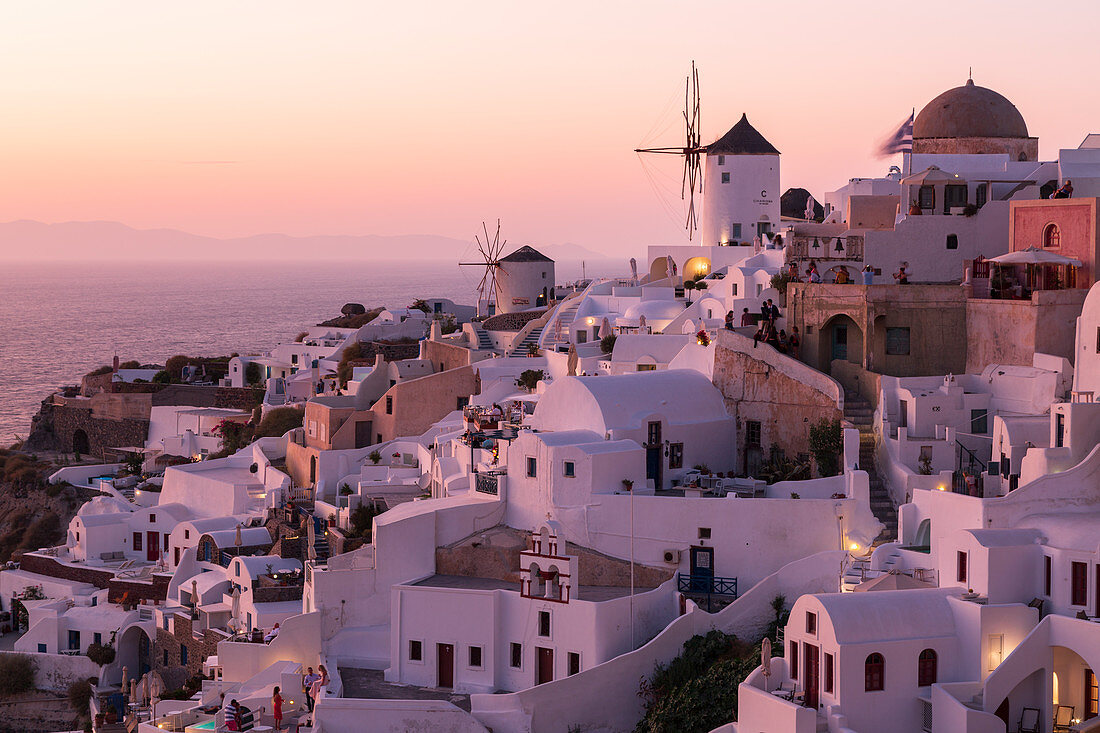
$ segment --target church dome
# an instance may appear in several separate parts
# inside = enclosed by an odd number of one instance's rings
[[[914,119],[913,138],[1028,138],[1028,132],[1022,115],[1008,99],[993,90],[975,85],[972,79],[964,85],[949,90],[941,94],[928,103]]]

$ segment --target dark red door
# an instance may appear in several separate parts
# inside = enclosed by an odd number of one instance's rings
[[[537,677],[536,684],[542,684],[554,680],[554,654],[552,649],[537,647]]]
[[[451,644],[437,644],[438,687],[443,688],[453,688],[454,684],[454,646]]]
[[[816,709],[818,705],[819,685],[819,648],[805,643],[804,648],[804,663],[805,667],[804,682],[805,703],[806,707]]]
[[[158,532],[154,531],[147,531],[146,536],[146,545],[147,561],[154,562],[159,559],[159,542],[160,536]]]

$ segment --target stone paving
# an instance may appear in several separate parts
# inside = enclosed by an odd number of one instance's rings
[[[343,685],[345,698],[382,699],[441,700],[447,701],[468,712],[470,711],[470,700],[469,695],[456,694],[448,690],[433,688],[423,688],[389,683],[384,681],[382,671],[353,668],[340,668],[339,671]]]

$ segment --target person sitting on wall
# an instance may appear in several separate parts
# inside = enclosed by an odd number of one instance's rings
[[[798,270],[797,262],[792,261],[789,265],[788,270],[788,277],[790,282],[800,282],[800,278]]]
[[[808,282],[818,284],[822,283],[822,279],[817,269],[816,264],[811,262],[810,268],[807,271],[807,278]]]
[[[1053,192],[1050,196],[1051,199],[1064,199],[1071,198],[1073,193],[1072,180],[1066,180],[1063,185]]]
[[[748,327],[753,325],[752,317],[747,307],[743,309],[740,322],[741,327]]]
[[[271,643],[278,635],[280,630],[280,626],[278,622],[276,622],[273,627],[264,637],[264,643]]]
[[[734,314],[732,310],[727,312],[725,316],[724,323],[724,328],[728,330],[734,330],[733,322]]]
[[[847,284],[851,282],[847,269],[842,267],[836,271],[835,282],[837,284]]]

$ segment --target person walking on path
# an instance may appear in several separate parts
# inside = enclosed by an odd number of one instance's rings
[[[280,687],[276,685],[273,689],[272,702],[273,715],[275,724],[275,728],[277,731],[282,729],[282,722],[283,716],[282,709],[283,699],[280,693]]]
[[[308,712],[312,713],[314,706],[314,700],[311,689],[314,682],[320,680],[320,676],[314,671],[313,667],[308,667],[306,675],[303,678],[303,690],[305,694]]]

